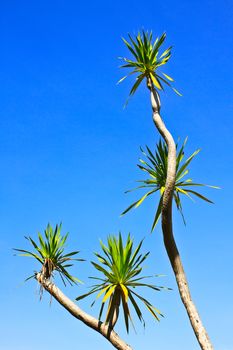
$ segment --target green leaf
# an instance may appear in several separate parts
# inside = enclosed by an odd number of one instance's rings
[[[140,84],[143,80],[145,76],[146,75],[142,74],[138,76],[136,81],[131,90],[130,91],[130,96],[132,96],[136,91]]]
[[[168,74],[162,73],[169,81],[173,82],[174,80],[174,79],[167,75]]]
[[[152,225],[151,232],[152,233],[155,227],[156,226],[161,215],[162,207],[163,196],[161,196],[157,209],[156,213],[155,214],[154,220]]]
[[[182,95],[177,89],[173,88],[172,88],[174,92],[178,95],[182,97]]]
[[[121,216],[125,215],[128,211],[135,207],[136,208],[144,201],[146,197],[147,197],[156,191],[158,190],[153,190],[148,192],[138,200],[132,204],[126,209],[121,213]]]
[[[204,196],[197,192],[189,189],[188,189],[185,191],[193,194],[203,200],[212,204],[214,204],[214,202],[213,202]]]
[[[183,172],[187,167],[193,159],[200,151],[200,149],[199,149],[194,152],[193,153],[185,162],[180,168],[181,169],[178,169],[177,173],[176,178],[179,179]]]
[[[160,59],[164,57],[168,54],[169,54],[172,48],[172,46],[170,46],[167,50],[166,49],[160,57]],[[173,80],[174,79],[170,80],[173,81]]]
[[[102,301],[104,304],[106,302],[109,297],[113,294],[116,288],[116,285],[114,285],[110,288],[109,289],[106,293]]]

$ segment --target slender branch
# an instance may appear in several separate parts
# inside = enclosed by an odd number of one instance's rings
[[[49,280],[44,278],[42,273],[37,273],[36,278],[42,287],[52,296],[73,316],[82,322],[86,325],[102,335],[104,337],[118,350],[134,350],[121,339],[117,333],[106,324],[96,319],[82,310],[71,300],[53,283]]]
[[[166,127],[160,115],[160,108],[161,106],[159,96],[150,78],[147,78],[147,86],[151,94],[151,102],[153,114],[153,122],[166,143],[168,148],[168,162],[167,175],[164,194],[163,196],[162,211],[162,225],[163,237],[166,250],[175,275],[181,299],[186,309],[191,325],[202,350],[214,350],[206,330],[203,325],[195,305],[192,300],[187,280],[177,246],[173,235],[172,216],[172,208],[173,194],[176,178],[176,146],[173,137]]]

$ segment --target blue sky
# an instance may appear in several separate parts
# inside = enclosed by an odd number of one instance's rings
[[[174,291],[154,294],[150,292],[145,293],[166,316],[159,324],[146,315],[147,326],[145,331],[136,323],[138,333],[127,336],[122,325],[116,329],[135,349],[149,348],[178,350],[185,349],[199,350],[179,297],[172,272],[163,245],[160,227],[149,234],[156,198],[149,200],[141,207],[121,219],[119,215],[139,194],[123,194],[141,175],[136,166],[140,153],[139,147],[146,144],[153,148],[159,137],[152,123],[148,91],[142,86],[124,110],[123,106],[132,83],[130,79],[117,87],[116,83],[122,75],[117,57],[128,54],[120,38],[143,28],[154,31],[155,36],[167,31],[167,46],[173,45],[173,57],[164,71],[176,79],[175,86],[183,93],[182,98],[167,90],[162,96],[162,116],[176,139],[188,136],[187,155],[200,147],[202,151],[192,165],[191,177],[199,182],[221,186],[221,190],[206,189],[202,192],[215,201],[214,205],[186,200],[183,205],[187,222],[186,228],[174,209],[174,230],[194,299],[216,350],[233,350],[232,319],[233,308],[232,297],[233,280],[232,245],[232,186],[233,164],[232,147],[233,77],[232,4],[230,0],[214,1],[160,1],[148,3],[123,1],[114,2],[104,1],[81,2],[73,1],[8,1],[0,4],[1,62],[0,107],[1,189],[1,232],[0,241],[2,286],[0,290],[1,315],[0,326],[2,333],[0,347],[5,350],[37,350],[41,349],[88,348],[107,350],[113,348],[106,341],[66,313],[54,300],[50,307],[48,296],[39,302],[37,282],[23,283],[24,278],[39,267],[29,260],[13,256],[12,247],[28,247],[23,235],[36,236],[49,222],[53,225],[62,221],[64,232],[70,231],[69,247],[81,250],[81,255],[89,261],[99,246],[98,240],[121,230],[125,235],[130,231],[137,241],[145,237],[144,250],[151,250],[147,268],[148,274],[166,274],[154,283],[170,286]],[[89,262],[75,266],[73,273],[86,282],[85,286],[65,289],[71,299],[86,291],[89,282],[87,276],[94,274]],[[85,310],[97,315],[98,310],[89,308],[91,299],[81,304]]]

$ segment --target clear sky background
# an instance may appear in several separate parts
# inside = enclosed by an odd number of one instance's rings
[[[83,286],[67,288],[65,292],[72,298],[86,291],[90,282],[87,277],[94,274],[89,262],[93,257],[92,252],[99,249],[99,239],[120,230],[125,234],[132,232],[136,242],[145,236],[144,251],[151,250],[145,274],[166,274],[154,282],[173,288],[170,292],[153,293],[144,291],[146,295],[166,316],[157,324],[149,315],[145,316],[147,326],[145,331],[136,321],[137,335],[132,331],[128,337],[122,325],[117,325],[117,332],[136,349],[195,350],[199,349],[178,294],[173,275],[163,245],[160,226],[150,235],[150,227],[157,198],[150,199],[138,209],[121,218],[119,214],[134,200],[138,199],[139,193],[125,195],[123,191],[133,187],[142,175],[136,166],[140,153],[139,147],[148,144],[152,149],[159,138],[152,122],[149,96],[146,87],[141,87],[124,111],[123,106],[132,83],[131,78],[117,87],[116,83],[125,72],[119,70],[119,56],[129,55],[120,38],[143,28],[151,30],[158,36],[167,31],[167,46],[173,45],[173,57],[164,71],[176,79],[175,85],[183,94],[182,98],[167,90],[162,96],[162,115],[176,140],[188,136],[187,155],[199,147],[203,150],[193,162],[191,176],[195,181],[221,186],[221,190],[203,189],[203,193],[215,201],[214,206],[200,201],[183,200],[187,224],[185,228],[179,215],[174,209],[174,230],[194,299],[216,350],[233,350],[232,316],[233,312],[232,292],[233,286],[232,238],[233,158],[232,118],[233,106],[233,4],[231,0],[163,1],[150,2],[134,1],[17,1],[7,0],[0,4],[1,68],[0,100],[1,200],[1,224],[0,247],[1,256],[0,321],[0,348],[6,350],[90,349],[107,350],[113,348],[106,340],[73,318],[53,300],[51,307],[47,296],[40,303],[36,281],[22,282],[34,270],[39,268],[32,260],[13,256],[12,247],[28,248],[24,235],[36,237],[36,233],[43,230],[49,222],[54,225],[62,220],[64,232],[70,231],[69,249],[81,249],[80,255],[89,261],[75,265],[73,273],[87,283]],[[99,308],[89,309],[92,298],[79,304],[87,311],[96,316]]]

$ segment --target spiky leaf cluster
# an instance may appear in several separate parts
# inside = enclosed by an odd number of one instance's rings
[[[124,57],[120,58],[126,63],[121,66],[121,68],[129,68],[133,70],[130,73],[119,80],[119,83],[129,76],[136,74],[136,81],[133,86],[130,92],[130,96],[134,94],[141,83],[145,78],[148,84],[148,82],[152,83],[157,90],[164,90],[164,84],[170,87],[179,95],[181,95],[171,84],[174,80],[173,78],[161,71],[160,72],[160,67],[166,64],[169,60],[171,56],[171,47],[169,47],[164,51],[160,54],[160,49],[166,38],[166,33],[164,33],[154,41],[152,32],[148,33],[144,31],[140,32],[133,38],[130,34],[128,35],[129,39],[127,40],[122,38],[125,44],[133,56],[133,59],[129,59]]]
[[[31,251],[22,249],[14,249],[19,252],[20,252],[20,256],[32,257],[38,261],[42,265],[41,272],[45,279],[50,279],[54,276],[54,272],[57,271],[59,274],[65,286],[67,281],[70,285],[82,282],[68,272],[66,269],[74,265],[70,261],[84,261],[73,257],[79,253],[79,251],[75,251],[67,253],[65,253],[65,244],[68,237],[68,233],[64,236],[61,235],[61,224],[56,226],[54,230],[50,224],[48,224],[44,232],[44,237],[38,232],[38,244],[30,237],[25,237],[30,243],[33,247],[35,251]],[[35,276],[33,275],[28,278],[29,279]]]
[[[148,189],[149,191],[144,194],[140,199],[130,205],[121,215],[125,214],[132,209],[140,206],[146,198],[157,192],[160,192],[160,198],[154,218],[151,230],[152,233],[161,215],[163,196],[167,176],[168,156],[168,151],[166,143],[160,140],[157,145],[154,153],[146,146],[147,153],[142,148],[141,150],[146,160],[139,158],[140,164],[137,166],[150,177],[146,179],[137,181],[143,184],[132,190],[126,191],[126,193],[138,189]],[[193,182],[192,178],[185,178],[189,172],[188,167],[195,156],[199,153],[200,149],[197,150],[183,162],[185,145],[187,141],[187,137],[186,139],[178,152],[176,160],[176,178],[173,196],[176,206],[182,216],[184,223],[185,223],[182,207],[181,195],[184,195],[192,200],[192,195],[212,204],[213,202],[192,188],[207,186],[207,187],[218,188],[219,187]],[[178,145],[176,145],[177,149]]]
[[[101,242],[102,254],[96,253],[95,254],[98,259],[98,263],[92,262],[93,266],[102,274],[103,278],[95,277],[90,277],[98,281],[89,292],[83,295],[79,296],[76,300],[82,299],[92,294],[97,293],[96,299],[102,298],[99,315],[99,319],[101,319],[105,304],[108,304],[105,322],[111,324],[114,314],[118,312],[120,306],[122,307],[127,333],[129,330],[129,320],[133,323],[130,308],[130,304],[140,320],[144,325],[144,321],[141,310],[136,299],[138,299],[143,303],[153,316],[155,319],[159,320],[160,311],[153,306],[150,302],[141,295],[136,292],[138,287],[147,287],[152,289],[158,291],[162,288],[148,283],[143,283],[143,280],[152,276],[141,276],[142,268],[143,270],[142,264],[146,259],[150,253],[142,254],[140,251],[143,241],[142,240],[134,250],[133,241],[129,233],[125,246],[124,244],[120,232],[118,236],[109,236],[106,245]],[[92,305],[96,302],[94,301]]]

